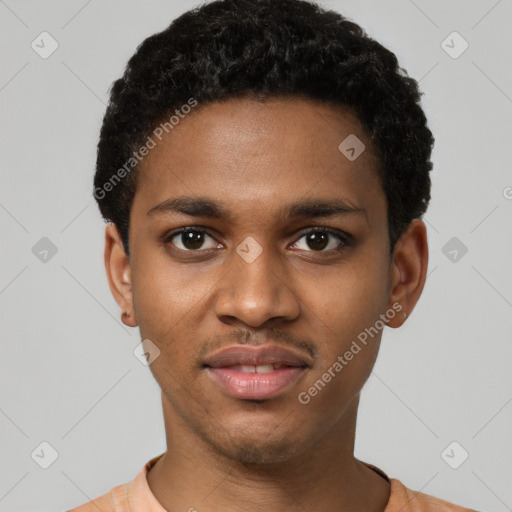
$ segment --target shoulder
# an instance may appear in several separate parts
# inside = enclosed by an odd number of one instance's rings
[[[147,482],[146,477],[147,471],[165,454],[160,454],[145,464],[134,479],[128,483],[124,483],[113,488],[107,493],[95,499],[65,512],[126,512],[135,508],[143,510],[147,512],[153,511],[160,512],[166,512],[160,506],[152,494]]]
[[[126,509],[127,501],[128,484],[121,484],[111,490],[102,496],[67,511],[68,512],[97,512],[101,509],[101,512],[117,512]]]
[[[400,509],[403,512],[475,512],[474,510],[458,505],[449,502],[439,498],[406,488],[399,480],[390,478],[391,490],[390,500],[384,512],[395,512]]]

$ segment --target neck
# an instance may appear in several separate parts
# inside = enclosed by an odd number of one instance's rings
[[[327,512],[357,509],[372,512],[383,512],[389,499],[390,488],[388,482],[353,456],[358,398],[348,407],[339,423],[307,449],[298,451],[297,455],[276,463],[246,463],[223,455],[217,452],[203,439],[182,423],[168,402],[163,398],[167,443],[167,451],[147,473],[148,484],[153,494],[167,512],[190,511],[208,512],[249,510],[253,512],[269,512],[280,510],[320,510]]]

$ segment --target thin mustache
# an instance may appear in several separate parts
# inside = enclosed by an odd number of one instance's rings
[[[261,331],[257,334],[253,334],[245,330],[240,331],[236,331],[227,335],[218,337],[214,343],[205,343],[200,352],[200,358],[223,347],[232,345],[233,344],[259,346],[271,342],[277,346],[282,345],[286,345],[300,349],[308,353],[312,359],[316,359],[317,354],[317,350],[315,345],[307,340],[295,340],[287,333],[283,333],[273,330],[265,332]]]

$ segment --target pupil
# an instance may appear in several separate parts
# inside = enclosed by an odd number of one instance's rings
[[[308,236],[308,244],[310,248],[317,250],[321,250],[325,248],[327,246],[328,242],[328,235],[325,233],[313,233]]]
[[[203,242],[204,233],[193,231],[190,231],[182,233],[182,241],[185,247],[192,249],[198,249],[202,246]],[[328,244],[328,235],[325,233],[312,233],[308,235],[308,245],[311,249],[318,250],[323,250]]]
[[[204,233],[191,231],[182,233],[182,241],[185,247],[192,249],[198,249],[202,246]]]

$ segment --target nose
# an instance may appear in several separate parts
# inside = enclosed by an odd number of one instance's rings
[[[222,321],[229,323],[239,322],[251,327],[260,327],[271,319],[281,319],[287,321],[295,320],[300,314],[300,301],[292,289],[293,284],[288,271],[284,267],[283,261],[271,249],[264,249],[254,261],[243,257],[235,251],[226,262],[230,269],[220,283],[216,294],[215,307],[216,316]]]

